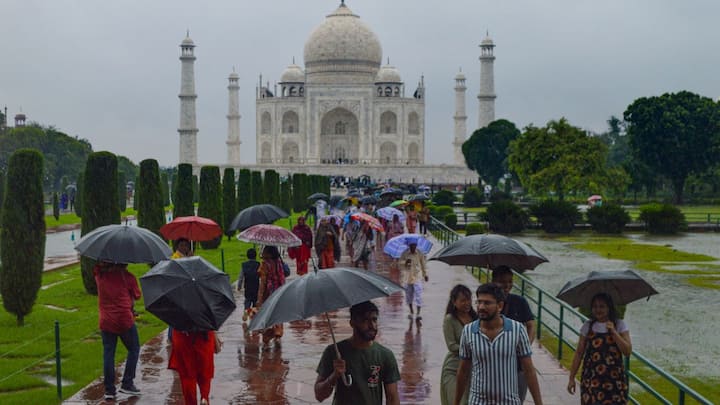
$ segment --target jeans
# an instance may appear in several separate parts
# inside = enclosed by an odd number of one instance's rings
[[[129,387],[133,386],[140,349],[139,338],[136,326],[134,324],[131,328],[121,334],[116,334],[105,331],[101,331],[103,346],[103,365],[105,394],[116,394],[115,383],[115,355],[118,337],[129,352],[127,358],[122,381],[122,387]]]

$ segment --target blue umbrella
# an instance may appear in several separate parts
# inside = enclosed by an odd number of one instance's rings
[[[394,258],[398,258],[408,249],[410,244],[414,243],[417,244],[417,249],[427,256],[432,248],[433,244],[423,236],[419,234],[410,234],[406,233],[394,237],[387,241],[384,247],[384,252]]]
[[[389,221],[393,220],[394,215],[398,215],[400,222],[405,222],[405,214],[401,211],[396,208],[392,207],[384,207],[376,210],[376,216]]]

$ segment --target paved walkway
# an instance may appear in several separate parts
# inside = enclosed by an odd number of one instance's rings
[[[223,350],[215,359],[216,370],[211,393],[211,404],[302,404],[315,403],[313,387],[316,376],[315,368],[323,350],[330,342],[330,336],[325,319],[315,318],[286,324],[282,345],[267,351],[260,350],[259,337],[247,333],[241,318],[242,311],[236,311],[221,328],[220,334],[225,342]],[[388,347],[395,353],[401,373],[399,388],[402,404],[440,405],[440,373],[446,350],[441,327],[449,292],[455,284],[462,283],[474,290],[477,284],[473,277],[461,267],[432,261],[428,263],[430,280],[425,289],[422,326],[407,320],[408,311],[401,293],[375,301],[380,308],[380,325],[377,341]],[[183,404],[180,385],[173,371],[167,370],[168,350],[165,334],[161,334],[142,347],[136,383],[144,395],[131,398],[119,396],[117,404]],[[545,350],[535,346],[533,359],[539,374],[544,403],[551,405],[578,404],[580,399],[566,394],[567,373]],[[104,404],[102,381],[100,377],[70,399],[65,404]],[[330,314],[338,341],[350,336],[349,311],[345,309]],[[388,261],[379,261],[377,271],[398,282],[399,276],[398,270],[391,270]],[[236,302],[243,302],[238,293]],[[529,398],[526,404],[533,404]]]

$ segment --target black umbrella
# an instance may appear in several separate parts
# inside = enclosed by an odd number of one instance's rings
[[[74,248],[82,255],[89,258],[116,263],[156,263],[170,258],[172,251],[166,242],[157,235],[144,228],[133,226],[114,224],[97,228],[82,237]]]
[[[386,189],[380,193],[380,197],[382,197],[392,195],[402,195],[402,191],[397,189],[389,188],[387,189]]]
[[[332,207],[337,207],[342,204],[343,198],[343,197],[338,195],[334,195],[330,197],[329,201],[329,205]]]
[[[507,266],[517,271],[532,269],[544,262],[548,262],[547,258],[525,243],[501,235],[487,234],[478,234],[464,237],[438,251],[430,260],[439,260],[452,265],[465,265],[492,268],[502,265]]]
[[[244,230],[254,225],[263,224],[271,224],[281,218],[285,218],[289,216],[285,211],[276,206],[269,204],[259,204],[247,208],[239,212],[230,225],[230,230]]]
[[[566,283],[558,294],[558,298],[575,307],[590,308],[592,298],[599,293],[607,293],[612,298],[614,305],[625,305],[629,303],[659,293],[636,272],[632,270],[622,271],[592,271],[585,275],[574,279]]]
[[[329,198],[329,196],[327,194],[318,192],[319,193],[315,193],[307,197],[307,200],[314,201],[322,199],[327,201]]]
[[[346,197],[362,197],[362,195],[359,191],[355,190],[354,190],[347,193]]]
[[[180,259],[161,261],[140,279],[141,285],[144,297],[145,308],[150,312],[177,330],[186,331],[200,331],[217,330],[236,308],[233,292],[229,280],[229,276],[218,269],[200,256],[194,256]]]
[[[373,196],[364,196],[360,201],[360,203],[364,205],[373,204],[377,204],[377,199]]]
[[[431,200],[429,199],[431,198],[424,194],[417,194],[410,198],[410,201],[422,201]]]

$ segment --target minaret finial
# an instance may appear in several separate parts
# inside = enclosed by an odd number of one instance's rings
[[[387,60],[387,64],[390,65],[390,59],[388,55]]]
[[[345,1],[343,0],[341,0],[341,4],[340,7],[345,7]]]
[[[292,63],[294,66],[295,62],[295,58],[293,55],[292,59]]]
[[[186,31],[186,37],[189,38],[189,27]]]
[[[489,29],[486,29],[486,37],[489,37]]]

